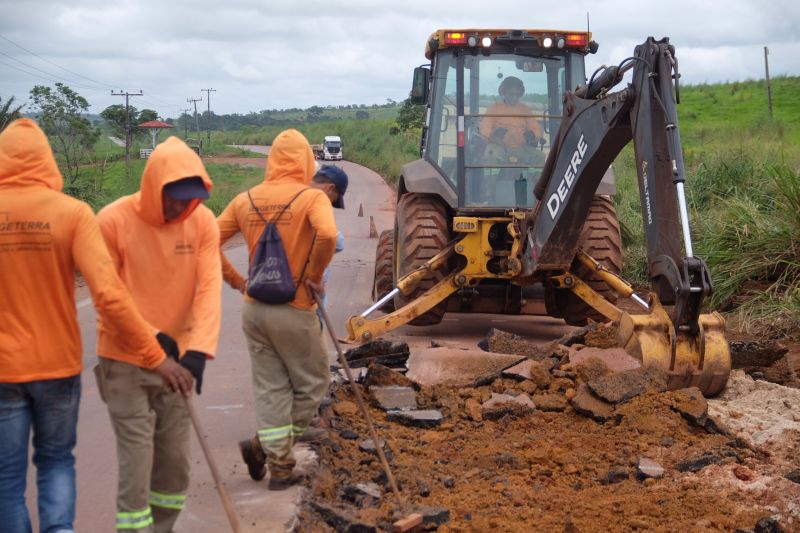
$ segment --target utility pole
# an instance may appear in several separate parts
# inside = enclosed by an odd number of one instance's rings
[[[198,101],[202,101],[202,98],[200,99],[187,98],[187,102],[192,103],[194,106],[194,115],[196,126],[196,130],[198,133],[198,138],[199,136],[199,123],[197,113],[197,103]]]
[[[207,102],[208,106],[207,117],[207,136],[209,148],[210,148],[211,140],[210,128],[211,124],[210,98],[210,92],[216,92],[216,90],[212,88],[207,89],[201,89],[201,92],[207,92]]]
[[[183,111],[184,133],[185,131],[184,140],[188,139],[188,113],[192,110],[188,108],[181,110]]]
[[[766,75],[766,82],[768,101],[768,107],[771,120],[773,117],[772,103],[771,92],[771,85],[769,73],[768,62],[768,56],[769,50],[765,45],[764,50],[765,65]]]
[[[129,182],[131,178],[130,161],[131,132],[129,106],[129,98],[132,96],[139,96],[143,95],[142,89],[135,93],[124,92],[121,90],[116,93],[112,90],[110,95],[125,96],[126,124],[126,136],[125,149],[126,171],[126,175]]]

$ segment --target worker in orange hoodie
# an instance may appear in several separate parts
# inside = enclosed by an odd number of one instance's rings
[[[30,434],[33,429],[33,461],[37,468],[39,526],[41,531],[73,531],[76,494],[73,449],[75,445],[79,398],[81,390],[82,350],[75,300],[75,270],[79,270],[89,286],[98,315],[125,340],[126,350],[152,372],[152,378],[179,390],[190,391],[192,375],[166,356],[155,337],[156,330],[141,317],[114,268],[90,206],[60,192],[63,182],[47,138],[33,120],[22,118],[11,123],[0,135],[0,300],[0,442],[0,530],[13,533],[32,531],[24,498]],[[175,341],[160,333],[166,343]]]
[[[266,474],[265,463],[269,465],[271,491],[286,489],[298,480],[293,474],[295,460],[291,446],[305,432],[329,386],[329,366],[311,289],[323,295],[322,276],[334,253],[337,233],[331,203],[323,191],[309,187],[317,167],[309,143],[300,132],[290,129],[280,133],[273,142],[268,158],[264,182],[235,197],[218,218],[221,243],[241,231],[252,257],[265,226],[264,219],[276,224],[284,247],[293,279],[297,287],[294,300],[284,304],[265,304],[246,295],[243,313],[243,328],[250,351],[258,437],[240,442],[240,449],[252,479],[261,480]],[[234,288],[246,287],[245,279],[225,260],[225,280]]]
[[[212,183],[199,156],[177,137],[170,137],[153,151],[144,169],[139,192],[119,199],[102,209],[97,217],[105,240],[118,271],[143,316],[176,340],[171,353],[194,377],[197,394],[201,393],[206,359],[213,358],[217,347],[221,314],[221,272],[218,228],[214,215],[201,201],[209,196]],[[162,533],[170,532],[184,504],[189,482],[189,442],[190,420],[184,399],[163,387],[125,345],[125,339],[105,321],[98,322],[98,387],[109,411],[116,437],[119,468],[116,521],[118,530]]]

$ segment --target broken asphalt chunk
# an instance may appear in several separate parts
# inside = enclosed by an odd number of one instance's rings
[[[800,469],[797,469],[792,471],[785,474],[784,477],[788,480],[798,484],[800,484]]]
[[[700,455],[686,459],[676,464],[676,469],[681,472],[697,472],[710,465],[719,463],[723,461],[723,459],[720,455],[710,452],[706,452]]]
[[[387,411],[387,416],[389,420],[401,423],[401,424],[414,427],[427,428],[435,427],[441,424],[443,417],[440,411],[436,410],[409,410],[403,411],[395,410]]]
[[[637,467],[637,477],[641,480],[649,478],[659,479],[664,476],[664,467],[657,462],[648,458],[642,457],[638,460]]]
[[[372,439],[366,439],[359,444],[359,449],[364,452],[376,453],[376,447]],[[384,439],[379,439],[379,441],[381,448],[385,448],[386,443]]]
[[[528,395],[523,393],[517,396],[513,396],[505,394],[492,393],[490,398],[481,405],[483,419],[492,420],[497,419],[507,415],[515,417],[526,415],[533,412],[536,407],[534,403]]]
[[[778,341],[770,340],[762,340],[760,341],[730,341],[729,344],[731,355],[732,368],[763,367],[769,367],[783,357],[788,351],[788,347]]]
[[[343,491],[343,498],[349,501],[362,505],[369,505],[372,501],[376,502],[380,500],[383,494],[382,488],[373,482],[368,483],[361,483],[346,486]]]
[[[345,352],[344,357],[352,368],[365,367],[375,363],[381,364],[387,367],[400,367],[404,366],[409,356],[410,351],[407,343],[399,341],[376,340],[361,345]]]
[[[331,506],[319,503],[312,500],[310,503],[314,511],[319,514],[323,520],[337,531],[352,533],[373,533],[377,532],[376,526],[361,522],[348,511]]]
[[[580,350],[570,349],[569,354],[569,361],[574,368],[578,365],[587,363],[592,359],[596,359],[602,362],[609,371],[613,372],[621,372],[638,369],[642,366],[640,361],[630,355],[623,349],[618,347],[614,348],[606,348],[586,347]]]
[[[490,329],[485,338],[478,343],[478,347],[487,352],[514,354],[536,360],[547,358],[551,356],[558,345],[558,342],[550,342],[542,344],[532,342],[518,335],[494,328]]]
[[[368,389],[374,405],[386,411],[393,410],[412,410],[417,408],[416,395],[414,389],[409,387],[389,386],[374,386]]]
[[[705,398],[697,387],[691,387],[674,391],[671,393],[672,399],[672,409],[680,414],[687,420],[695,426],[704,427],[706,424],[708,416],[708,404]]]
[[[363,385],[368,388],[378,386],[398,386],[419,388],[414,382],[401,373],[381,364],[372,364],[368,367]]]
[[[587,385],[593,394],[603,400],[613,404],[624,402],[644,393],[647,389],[647,382],[641,374],[632,372],[622,372],[624,373],[611,374],[603,376],[588,382]]]
[[[598,422],[604,422],[613,417],[613,406],[607,402],[592,395],[586,384],[581,384],[576,392],[575,396],[570,401],[576,412],[589,417]]]

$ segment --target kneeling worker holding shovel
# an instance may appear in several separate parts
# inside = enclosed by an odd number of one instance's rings
[[[181,140],[172,136],[154,150],[144,170],[140,191],[115,201],[98,213],[98,222],[119,274],[144,318],[177,341],[163,343],[165,350],[178,360],[195,381],[197,394],[201,392],[205,362],[215,354],[219,335],[222,281],[219,248],[219,230],[213,213],[201,203],[209,194],[212,184],[200,158]],[[100,357],[97,373],[99,389],[108,408],[116,436],[119,471],[116,526],[118,530],[142,532],[170,532],[184,504],[189,482],[189,448],[190,418],[183,395],[191,395],[191,386],[175,391],[165,387],[162,378],[144,367],[141,360],[131,355],[123,338],[103,320],[98,323],[98,353]]]

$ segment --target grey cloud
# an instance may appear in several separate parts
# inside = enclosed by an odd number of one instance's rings
[[[763,77],[763,46],[770,46],[770,71],[776,74],[800,74],[799,39],[793,26],[800,17],[800,2],[785,0],[767,2],[752,0],[674,0],[668,3],[644,3],[633,0],[615,0],[553,4],[526,0],[464,1],[450,0],[391,3],[361,0],[294,2],[268,2],[261,0],[159,0],[118,3],[96,0],[34,0],[25,2],[0,0],[0,34],[61,66],[102,83],[97,89],[75,87],[98,111],[121,100],[108,94],[110,87],[146,92],[133,104],[157,109],[163,116],[174,116],[186,105],[186,97],[201,97],[200,88],[215,87],[211,106],[220,113],[257,111],[263,109],[385,102],[388,97],[399,101],[407,97],[412,68],[426,62],[423,53],[425,40],[434,29],[445,27],[542,27],[584,29],[588,10],[591,14],[591,30],[601,46],[598,55],[587,57],[587,71],[623,60],[649,35],[670,37],[676,47],[684,83],[698,83]],[[0,54],[0,97],[13,95],[24,101],[32,85],[48,82],[16,69],[25,67]],[[55,75],[88,86],[98,85],[58,69],[0,39],[0,51]]]

